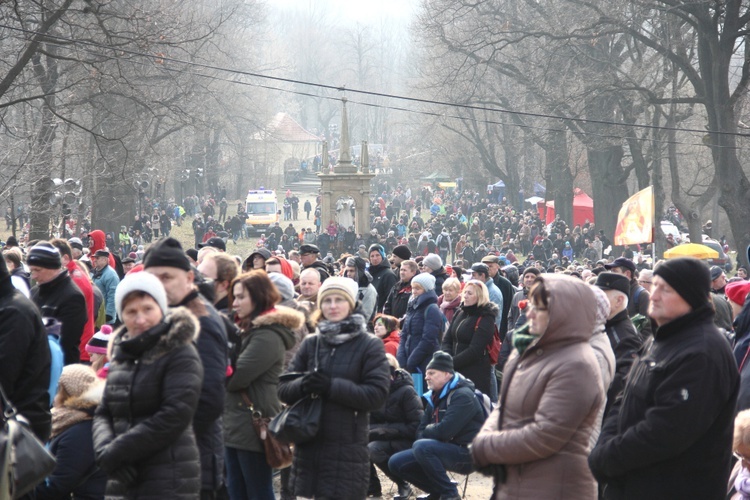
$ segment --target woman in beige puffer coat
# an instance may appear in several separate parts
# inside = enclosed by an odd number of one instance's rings
[[[605,392],[597,359],[589,343],[595,325],[596,307],[594,292],[582,281],[568,276],[544,274],[538,278],[529,293],[530,305],[527,315],[529,322],[525,328],[514,333],[514,349],[506,366],[499,407],[490,416],[472,444],[473,459],[479,468],[493,469],[495,473],[494,499],[597,499],[597,485],[588,467],[589,440],[596,424],[599,411],[605,400]],[[497,466],[504,466],[504,481]]]

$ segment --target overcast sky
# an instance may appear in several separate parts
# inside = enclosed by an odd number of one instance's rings
[[[419,0],[270,0],[270,5],[275,7],[284,8],[291,7],[301,9],[308,9],[311,5],[327,7],[331,14],[338,13],[344,21],[352,21],[366,24],[384,18],[406,23],[411,21],[419,4]]]

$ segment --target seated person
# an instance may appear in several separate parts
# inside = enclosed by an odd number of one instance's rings
[[[460,499],[456,484],[451,481],[446,471],[450,470],[462,474],[470,474],[473,470],[471,454],[468,446],[484,424],[484,412],[474,393],[474,383],[454,371],[452,356],[442,351],[436,351],[426,369],[426,380],[429,390],[425,395],[428,404],[421,420],[417,433],[417,440],[411,449],[397,453],[387,463],[392,474],[399,479],[407,481],[429,494],[428,500],[449,500]]]
[[[408,372],[400,368],[395,356],[387,354],[391,375],[391,383],[388,397],[385,406],[382,410],[371,413],[368,449],[371,461],[371,476],[368,491],[368,496],[381,496],[381,487],[375,466],[381,469],[398,487],[398,495],[394,496],[394,500],[405,500],[409,498],[412,492],[408,483],[393,476],[388,467],[388,459],[396,453],[411,448],[415,438],[416,432],[424,412],[421,397],[417,394],[412,377]]]

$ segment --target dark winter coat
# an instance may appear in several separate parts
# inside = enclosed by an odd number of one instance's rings
[[[435,291],[437,297],[443,294],[442,290],[442,286],[446,279],[450,278],[443,266],[439,269],[431,272],[431,273],[435,278]]]
[[[384,313],[400,319],[404,317],[406,314],[408,303],[411,296],[411,282],[406,282],[398,281],[392,288],[384,305],[383,311]]]
[[[411,375],[403,369],[398,369],[395,373],[390,386],[390,391],[384,408],[373,412],[370,419],[370,440],[391,441],[406,441],[413,442],[416,437],[416,432],[424,412],[421,396],[416,393]]]
[[[355,499],[365,499],[369,480],[368,428],[370,412],[382,407],[387,398],[390,376],[382,341],[366,332],[363,320],[358,334],[342,344],[332,345],[322,334],[318,333],[306,337],[289,367],[289,372],[308,372],[313,370],[316,342],[319,346],[319,370],[331,376],[332,381],[328,395],[324,399],[320,430],[312,441],[296,446],[291,481],[294,486],[294,494],[303,497],[319,497]],[[290,381],[279,382],[279,398],[287,404],[293,404],[305,395],[302,389],[302,378]]]
[[[376,310],[378,313],[382,311],[389,294],[391,290],[398,280],[398,278],[395,273],[391,270],[388,260],[384,259],[378,266],[369,266],[368,271],[372,277],[372,281],[371,283],[378,293]]]
[[[0,279],[0,384],[9,399],[23,416],[29,421],[34,432],[42,441],[46,441],[50,435],[51,423],[49,408],[50,398],[49,394],[51,358],[47,335],[36,306],[11,284],[10,276]]]
[[[107,476],[96,466],[92,435],[93,413],[100,400],[104,384],[102,383],[76,398],[69,398],[64,405],[67,409],[78,410],[74,423],[54,436],[49,445],[49,451],[55,456],[57,463],[53,472],[40,484],[35,489],[36,500],[59,500],[72,498],[78,500],[99,500],[104,497]]]
[[[185,297],[180,305],[186,307],[199,321],[199,332],[196,345],[203,368],[202,388],[198,405],[193,420],[193,429],[200,454],[201,468],[201,490],[216,491],[223,483],[224,455],[224,445],[223,430],[221,418],[225,402],[225,390],[228,340],[223,318],[208,300],[196,292],[192,292]]]
[[[224,433],[225,445],[234,449],[262,452],[264,448],[252,425],[252,414],[243,398],[243,392],[252,403],[255,411],[260,411],[264,417],[273,417],[282,410],[277,394],[278,379],[283,367],[285,352],[294,346],[296,339],[293,331],[304,324],[304,314],[287,307],[277,306],[276,308],[254,319],[250,330],[242,335],[241,351],[238,357],[235,370],[227,385],[227,394],[224,413]]]
[[[67,270],[63,270],[58,276],[46,283],[34,286],[31,291],[31,298],[40,310],[43,317],[51,317],[61,322],[60,344],[63,352],[65,365],[78,363],[80,359],[79,343],[88,319],[84,295],[70,277]]]
[[[472,381],[477,389],[488,396],[491,392],[491,381],[490,377],[494,375],[489,357],[488,346],[493,339],[495,327],[495,319],[498,313],[498,308],[493,302],[480,307],[474,306],[464,306],[458,310],[451,325],[442,342],[441,349],[453,356],[454,369],[466,378]]]
[[[110,478],[107,484],[107,497],[114,499],[198,499],[201,486],[199,454],[191,424],[198,404],[203,376],[203,369],[194,342],[198,333],[198,323],[195,317],[184,308],[174,308],[164,322],[132,339],[125,339],[126,330],[122,328],[115,332],[110,343],[110,364],[104,396],[95,416],[93,429],[95,450],[98,464]],[[126,485],[112,478],[112,474],[124,466],[133,466],[138,474],[134,484]]]
[[[517,290],[508,279],[503,276],[499,271],[493,279],[493,281],[500,291],[503,298],[503,305],[501,313],[502,315],[502,321],[498,331],[503,339],[509,328],[509,314],[514,296]]]
[[[731,461],[734,412],[739,383],[737,368],[728,343],[713,324],[713,309],[707,305],[659,327],[645,345],[642,355],[635,362],[627,379],[622,400],[617,402],[606,417],[599,440],[589,458],[591,470],[604,487],[604,499],[721,498],[725,496]]]
[[[615,373],[607,392],[607,399],[604,416],[615,402],[617,395],[621,393],[625,385],[625,379],[643,343],[642,339],[629,317],[627,310],[623,310],[605,323],[605,330],[614,354],[616,362]]]
[[[401,333],[401,340],[397,354],[399,365],[411,373],[425,373],[427,365],[440,344],[440,336],[443,331],[443,317],[437,305],[437,297],[434,291],[427,291],[408,303],[406,316]]]
[[[417,439],[431,439],[463,446],[470,444],[481,428],[485,420],[483,411],[474,393],[474,384],[456,372],[452,379],[442,388],[440,394],[434,398],[431,389],[424,396],[428,403],[426,407],[417,431]]]

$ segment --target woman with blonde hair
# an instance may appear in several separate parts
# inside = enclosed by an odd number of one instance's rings
[[[443,294],[439,296],[437,304],[449,323],[451,323],[454,317],[456,310],[460,304],[461,300],[461,292],[462,290],[460,281],[455,277],[450,277],[443,282],[442,289]]]
[[[737,460],[730,475],[727,498],[733,500],[745,500],[750,498],[750,410],[745,410],[738,413],[734,422],[733,450],[734,456]]]
[[[495,374],[489,358],[489,350],[495,331],[495,320],[499,312],[498,307],[489,300],[489,293],[485,284],[478,280],[472,279],[465,284],[462,296],[462,302],[442,342],[441,349],[450,354],[453,358],[454,369],[466,378],[474,382],[476,388],[486,395],[491,395],[491,378]]]

